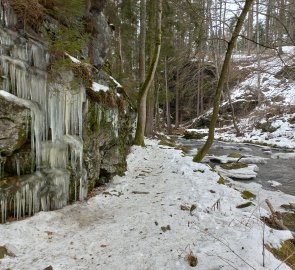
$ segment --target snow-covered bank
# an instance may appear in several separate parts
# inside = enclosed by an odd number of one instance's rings
[[[262,243],[263,225],[258,217],[267,212],[258,207],[259,203],[254,200],[255,206],[237,210],[236,206],[245,202],[239,191],[217,183],[219,176],[206,165],[193,163],[190,157],[183,157],[180,151],[159,145],[154,141],[149,141],[146,148],[134,147],[128,158],[128,171],[124,177],[115,177],[112,185],[104,193],[92,198],[88,202],[78,203],[53,212],[41,212],[31,218],[18,222],[0,225],[0,246],[9,243],[17,257],[6,257],[0,261],[0,269],[43,269],[50,265],[56,270],[73,269],[81,270],[112,269],[128,270],[149,269],[192,269],[185,259],[190,251],[199,259],[197,269],[205,270],[222,269],[274,269],[282,263],[267,251],[265,256],[266,268],[262,268]],[[281,239],[291,238],[291,233],[265,228],[265,240],[278,246]],[[193,204],[197,207],[194,211],[186,211],[180,209],[191,208]],[[291,269],[283,264],[279,269]]]

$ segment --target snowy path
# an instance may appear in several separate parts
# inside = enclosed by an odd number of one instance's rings
[[[0,269],[24,270],[22,269],[41,270],[50,265],[56,270],[65,270],[69,269],[84,270],[108,269],[113,270],[141,270],[150,269],[155,270],[191,269],[184,257],[191,251],[198,257],[198,265],[195,269],[207,270],[252,269],[274,269],[281,263],[266,251],[266,267],[262,268],[262,225],[259,219],[259,207],[253,206],[243,209],[236,209],[236,205],[245,202],[238,191],[217,183],[219,176],[204,165],[192,163],[191,157],[182,157],[181,152],[173,149],[161,149],[152,141],[148,141],[148,148],[134,148],[128,159],[128,171],[124,177],[115,177],[112,185],[106,192],[95,197],[86,202],[78,203],[53,212],[43,212],[25,220],[8,224],[0,225],[0,246],[8,243],[17,257],[6,257],[0,261]],[[278,232],[266,229],[266,240],[277,245],[280,238],[285,239],[291,236],[289,232]],[[194,205],[198,207],[192,212],[180,210],[180,205]],[[220,199],[220,207],[211,207]],[[165,233],[161,227],[171,227]],[[283,264],[279,269],[290,269]],[[229,250],[234,250],[235,254]]]

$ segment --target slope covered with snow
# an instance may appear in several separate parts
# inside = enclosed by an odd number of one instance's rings
[[[189,254],[196,256],[198,260],[198,269],[204,270],[223,269],[275,269],[282,263],[266,250],[265,259],[266,268],[262,268],[262,237],[264,232],[266,242],[277,247],[280,245],[280,241],[291,237],[290,232],[278,231],[264,227],[260,219],[261,215],[267,214],[260,204],[260,195],[252,206],[238,210],[236,206],[245,202],[239,191],[217,183],[220,176],[204,164],[193,163],[190,157],[183,157],[180,151],[157,145],[156,141],[148,141],[146,148],[134,147],[128,158],[128,170],[124,177],[115,177],[113,184],[104,192],[84,202],[74,204],[54,212],[41,212],[26,220],[0,225],[0,246],[6,244],[17,257],[6,256],[0,263],[0,269],[43,269],[50,265],[56,270],[75,269],[79,270],[114,269],[126,270],[151,269],[191,269],[187,260]],[[280,203],[286,203],[295,198],[279,193],[273,193]],[[282,264],[279,269],[289,269],[286,265]],[[269,192],[266,197],[271,198]]]

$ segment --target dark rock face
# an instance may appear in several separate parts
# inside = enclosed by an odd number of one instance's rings
[[[94,9],[91,13],[90,11],[88,26],[89,24],[89,30],[91,34],[88,51],[89,56],[91,64],[98,68],[98,69],[104,64],[104,60],[107,54],[110,42],[111,36],[111,31],[105,17],[102,13],[95,10]]]
[[[27,144],[23,145],[19,150],[14,152],[11,156],[7,156],[6,159],[5,168],[5,172],[10,175],[16,175],[20,174],[21,175],[28,174],[32,173],[33,167],[32,169],[33,159],[31,145],[27,143]]]
[[[103,183],[116,174],[122,174],[126,169],[126,158],[130,146],[132,142],[132,138],[131,134],[132,130],[132,112],[130,107],[126,102],[124,107],[119,106],[123,98],[119,98],[115,93],[112,94],[115,102],[110,108],[105,104],[95,101],[95,94],[92,92],[92,97],[88,96],[88,103],[89,109],[85,117],[83,138],[84,142],[84,163],[88,173],[88,179],[90,188]],[[96,93],[97,96],[105,95],[102,93]]]
[[[0,154],[7,156],[12,154],[16,150],[22,147],[22,145],[26,142],[28,134],[27,133],[30,116],[30,111],[28,108],[19,105],[0,97]]]

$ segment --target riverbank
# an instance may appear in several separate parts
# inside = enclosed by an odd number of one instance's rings
[[[0,269],[44,269],[50,265],[54,270],[75,269],[79,270],[114,269],[126,270],[149,269],[192,269],[189,264],[194,256],[198,260],[197,269],[205,270],[212,269],[276,269],[281,263],[269,251],[265,251],[265,268],[263,268],[262,243],[263,235],[267,243],[278,248],[281,241],[291,238],[291,233],[286,231],[278,231],[265,227],[259,218],[269,213],[265,210],[264,197],[270,198],[276,208],[283,203],[294,202],[294,197],[262,190],[249,207],[240,209],[235,207],[249,201],[242,198],[240,191],[222,184],[220,176],[205,164],[192,163],[191,157],[185,156],[178,150],[158,145],[156,141],[147,141],[147,148],[134,147],[128,158],[128,170],[123,177],[115,177],[112,184],[102,193],[84,202],[76,203],[60,210],[49,212],[41,212],[30,218],[17,222],[0,225],[0,246],[6,245],[16,257],[6,256],[0,262]],[[291,269],[283,263],[278,269]]]

